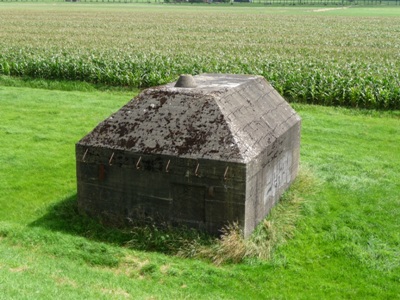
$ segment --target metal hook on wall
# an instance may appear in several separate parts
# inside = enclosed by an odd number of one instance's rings
[[[88,152],[88,147],[84,153],[83,158],[82,156],[82,161],[85,162],[85,158]]]
[[[168,173],[169,171],[170,160],[169,159],[165,169],[165,172]]]
[[[227,166],[224,173],[224,180],[227,180],[227,175],[229,168],[229,166]]]
[[[114,156],[114,152],[113,152],[110,158],[108,164],[109,162],[110,167],[112,165],[112,161]]]
[[[198,162],[195,170],[195,176],[198,176],[199,163]]]
[[[140,163],[142,158],[141,155],[136,164],[136,168],[139,169],[140,169]]]

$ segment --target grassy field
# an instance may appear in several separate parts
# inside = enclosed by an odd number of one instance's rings
[[[0,299],[106,299],[366,299],[396,299],[400,294],[400,196],[400,185],[398,179],[400,172],[400,123],[399,112],[362,111],[295,104],[295,108],[303,118],[301,158],[302,170],[315,179],[312,186],[297,185],[291,192],[298,195],[298,209],[293,216],[295,220],[289,235],[278,244],[270,260],[246,259],[239,264],[224,264],[218,267],[207,260],[179,258],[156,247],[163,244],[153,232],[143,241],[135,241],[135,231],[119,231],[105,228],[93,221],[77,215],[75,201],[76,193],[74,143],[96,124],[131,98],[133,93],[88,92],[48,90],[19,87],[7,87],[3,85],[0,89],[0,141]],[[270,215],[269,224],[280,224],[279,216],[288,212],[286,206]]]
[[[292,101],[315,104],[388,109],[400,109],[400,59],[398,49],[400,45],[400,7],[349,8],[341,9],[310,7],[250,7],[222,5],[162,5],[94,3],[57,3],[0,3],[0,74],[52,79],[79,80],[110,85],[141,87],[157,85],[176,79],[179,74],[195,74],[208,72],[260,74],[270,81],[279,92]]]

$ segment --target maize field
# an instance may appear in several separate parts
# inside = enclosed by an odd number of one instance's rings
[[[145,87],[163,84],[177,79],[180,74],[219,73],[254,74],[263,75],[288,101],[323,105],[381,109],[400,109],[400,8],[394,7],[398,16],[379,14],[379,8],[375,8],[376,14],[363,14],[362,8],[349,8],[340,12],[319,10],[314,8],[286,8],[211,6],[137,4],[31,3],[0,3],[0,74],[23,77],[65,80],[76,80],[115,86]]]

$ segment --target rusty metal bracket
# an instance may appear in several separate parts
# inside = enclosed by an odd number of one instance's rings
[[[99,181],[103,181],[105,179],[106,173],[106,172],[104,164],[100,164],[99,167],[99,175],[98,177]]]

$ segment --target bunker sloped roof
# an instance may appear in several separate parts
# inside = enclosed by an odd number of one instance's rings
[[[148,89],[132,100],[111,116],[102,122],[91,132],[77,143],[82,146],[93,147],[102,147],[147,154],[162,154],[197,159],[201,158],[241,162],[248,162],[276,140],[276,138],[299,121],[298,115],[262,76],[210,74],[204,74],[193,77],[197,86],[193,88],[184,88],[174,87],[175,83]]]

